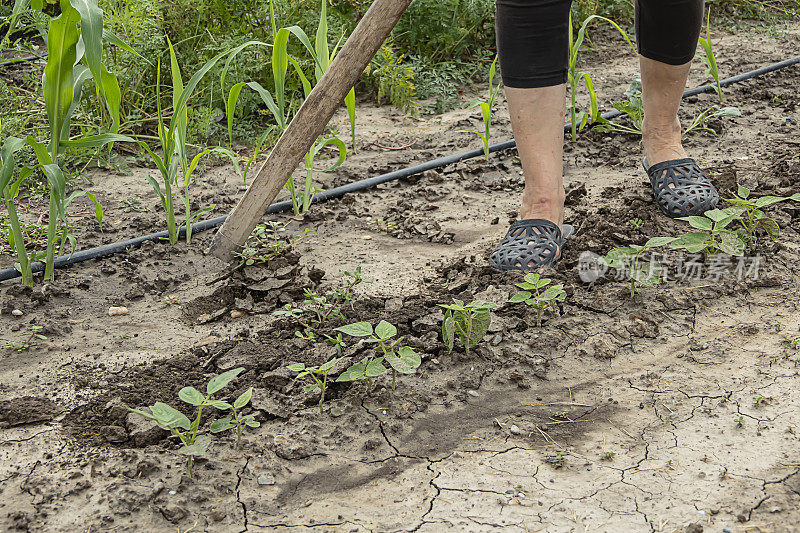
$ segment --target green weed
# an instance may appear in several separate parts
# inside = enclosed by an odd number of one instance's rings
[[[21,341],[11,341],[9,340],[5,341],[5,348],[19,352],[27,351],[30,348],[33,341],[37,339],[40,340],[47,340],[47,337],[40,333],[44,326],[32,324],[26,327],[26,335]]]
[[[312,391],[318,388],[320,392],[319,411],[322,412],[325,396],[328,386],[328,374],[342,358],[336,357],[319,366],[307,366],[303,363],[298,363],[287,366],[286,368],[297,373],[296,379],[301,379],[307,376],[311,378],[313,382],[305,386],[307,392]]]
[[[631,299],[636,295],[636,284],[651,286],[658,284],[661,278],[661,271],[653,263],[640,261],[640,257],[647,251],[670,244],[676,239],[672,237],[652,237],[643,245],[631,245],[614,248],[601,258],[602,262],[612,268],[625,269],[630,278],[630,287]]]

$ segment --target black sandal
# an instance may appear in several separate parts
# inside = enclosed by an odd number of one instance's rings
[[[700,215],[714,208],[719,201],[719,194],[693,158],[685,158],[664,161],[650,166],[645,158],[642,164],[650,179],[654,197],[663,213],[672,218]]]
[[[564,243],[574,232],[574,227],[566,223],[560,228],[554,223],[545,219],[523,219],[513,223],[505,236],[490,255],[490,263],[494,268],[504,271],[514,270],[527,271],[534,270],[542,266],[553,266],[561,256],[560,250]]]

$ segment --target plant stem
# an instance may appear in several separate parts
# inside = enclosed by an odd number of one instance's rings
[[[50,190],[50,195],[48,219],[46,258],[46,262],[44,280],[54,280],[54,262],[55,248],[56,232],[57,216],[58,216],[55,193],[51,185]]]
[[[171,189],[171,176],[165,176],[165,204],[167,220],[167,225],[170,244],[172,245],[176,244],[178,237],[176,229],[173,199]]]

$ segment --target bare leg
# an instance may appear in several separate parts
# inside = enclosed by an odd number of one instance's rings
[[[681,127],[677,113],[686,83],[691,63],[675,66],[639,56],[642,82],[644,112],[643,129],[643,142],[645,155],[649,163],[653,164],[668,160],[688,157],[681,144]]]
[[[563,161],[563,129],[565,109],[565,84],[555,86],[524,89],[520,88],[506,87],[505,91],[508,102],[512,126],[524,173],[525,185],[520,213],[520,219],[540,218],[549,220],[561,227],[564,215]]]

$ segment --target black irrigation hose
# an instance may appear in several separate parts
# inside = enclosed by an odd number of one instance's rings
[[[313,198],[314,203],[340,198],[346,194],[359,191],[394,180],[418,174],[428,170],[444,167],[468,159],[478,157],[484,154],[483,147],[435,159],[424,163],[358,181],[317,193]],[[138,247],[144,242],[168,239],[168,231],[163,231],[77,252],[70,256],[62,255],[55,259],[54,266],[58,268],[80,262],[104,257]],[[720,81],[720,86],[727,86],[800,63],[800,55],[792,58],[731,77]],[[219,226],[227,219],[226,215],[193,224],[193,233],[201,232]],[[264,214],[270,214],[289,210],[292,206],[291,201],[283,201],[271,205]],[[715,85],[709,84],[685,91],[682,98],[713,91]],[[490,145],[489,149],[491,153],[516,147],[514,139]],[[0,269],[0,282],[21,276],[15,268]],[[611,119],[620,115],[621,111],[615,110],[601,114],[604,119]],[[34,273],[44,271],[44,263],[36,262],[30,266]],[[565,131],[569,131],[572,125],[568,122],[564,127]],[[185,228],[181,228],[180,235],[184,236]]]
[[[19,63],[34,61],[38,59],[48,58],[46,53],[41,56],[34,55],[23,57],[11,59],[6,61],[0,62],[0,67],[2,67]]]

